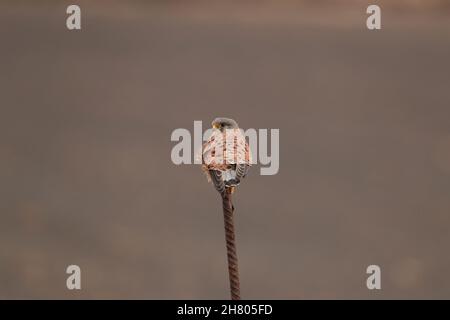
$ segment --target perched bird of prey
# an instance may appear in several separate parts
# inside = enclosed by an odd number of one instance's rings
[[[246,175],[251,164],[251,152],[244,136],[235,120],[226,118],[216,118],[212,123],[213,130],[211,135],[204,144],[202,150],[202,168],[207,176],[208,181],[212,181],[217,191],[222,195],[227,188],[232,193],[235,188]]]

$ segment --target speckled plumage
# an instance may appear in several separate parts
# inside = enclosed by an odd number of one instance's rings
[[[218,118],[213,121],[213,127],[215,124],[217,128],[213,130],[211,135],[204,144],[202,150],[202,168],[207,175],[208,181],[212,181],[216,189],[221,193],[228,187],[234,187],[238,185],[240,181],[247,173],[248,169],[251,164],[251,154],[249,146],[243,134],[234,120],[225,118]]]

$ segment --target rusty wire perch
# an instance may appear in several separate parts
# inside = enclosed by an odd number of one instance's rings
[[[231,300],[240,300],[240,290],[238,264],[236,249],[236,243],[233,218],[234,212],[234,208],[232,202],[232,194],[239,183],[241,179],[245,177],[251,162],[251,155],[249,147],[244,135],[242,134],[236,121],[228,118],[215,118],[212,123],[213,131],[210,138],[203,144],[202,151],[202,169],[207,175],[208,181],[212,181],[215,188],[221,196],[223,208],[225,233],[231,296]]]
[[[232,198],[231,196],[234,190],[234,186],[230,188],[226,188],[222,194],[221,192],[222,199],[224,219],[225,235],[227,252],[228,264],[230,286],[231,298],[233,300],[240,300],[240,285],[239,278],[238,261],[236,249],[235,233],[234,228],[234,221],[233,217],[234,211],[234,207],[232,203]]]

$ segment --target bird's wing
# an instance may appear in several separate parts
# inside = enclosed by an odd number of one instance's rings
[[[225,191],[225,184],[222,177],[222,172],[217,170],[209,170],[209,173],[214,186],[217,191],[221,194],[223,194]]]
[[[239,161],[237,162],[236,169],[236,176],[238,180],[239,180],[247,175],[249,168],[251,165],[252,159],[249,145],[245,139],[245,137],[240,133],[237,140],[236,147],[237,145],[237,149],[236,153],[239,155]]]
[[[202,163],[210,169],[220,170],[224,170],[228,169],[230,163],[226,160],[226,147],[224,137],[222,133],[217,130],[217,131],[213,133],[211,137],[207,140],[203,146]]]
[[[236,169],[236,178],[239,180],[247,175],[249,169],[249,165],[245,164],[237,164]]]

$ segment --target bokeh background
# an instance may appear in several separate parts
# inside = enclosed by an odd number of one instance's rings
[[[0,298],[118,299],[227,299],[229,295],[221,200],[196,165],[172,165],[170,134],[176,128],[192,129],[194,119],[208,124],[216,116],[234,117],[243,128],[280,128],[280,172],[274,176],[260,176],[258,166],[253,169],[235,196],[238,249],[243,297],[249,299],[450,298],[450,8],[449,1],[316,1],[79,1],[82,11],[82,31],[67,31],[65,24],[68,1],[1,1],[0,11]],[[365,25],[367,5],[378,4],[382,7],[382,31],[368,31]],[[382,269],[382,290],[369,291],[366,287],[366,266],[377,263]],[[76,264],[82,268],[82,291],[66,290],[66,266]]]

